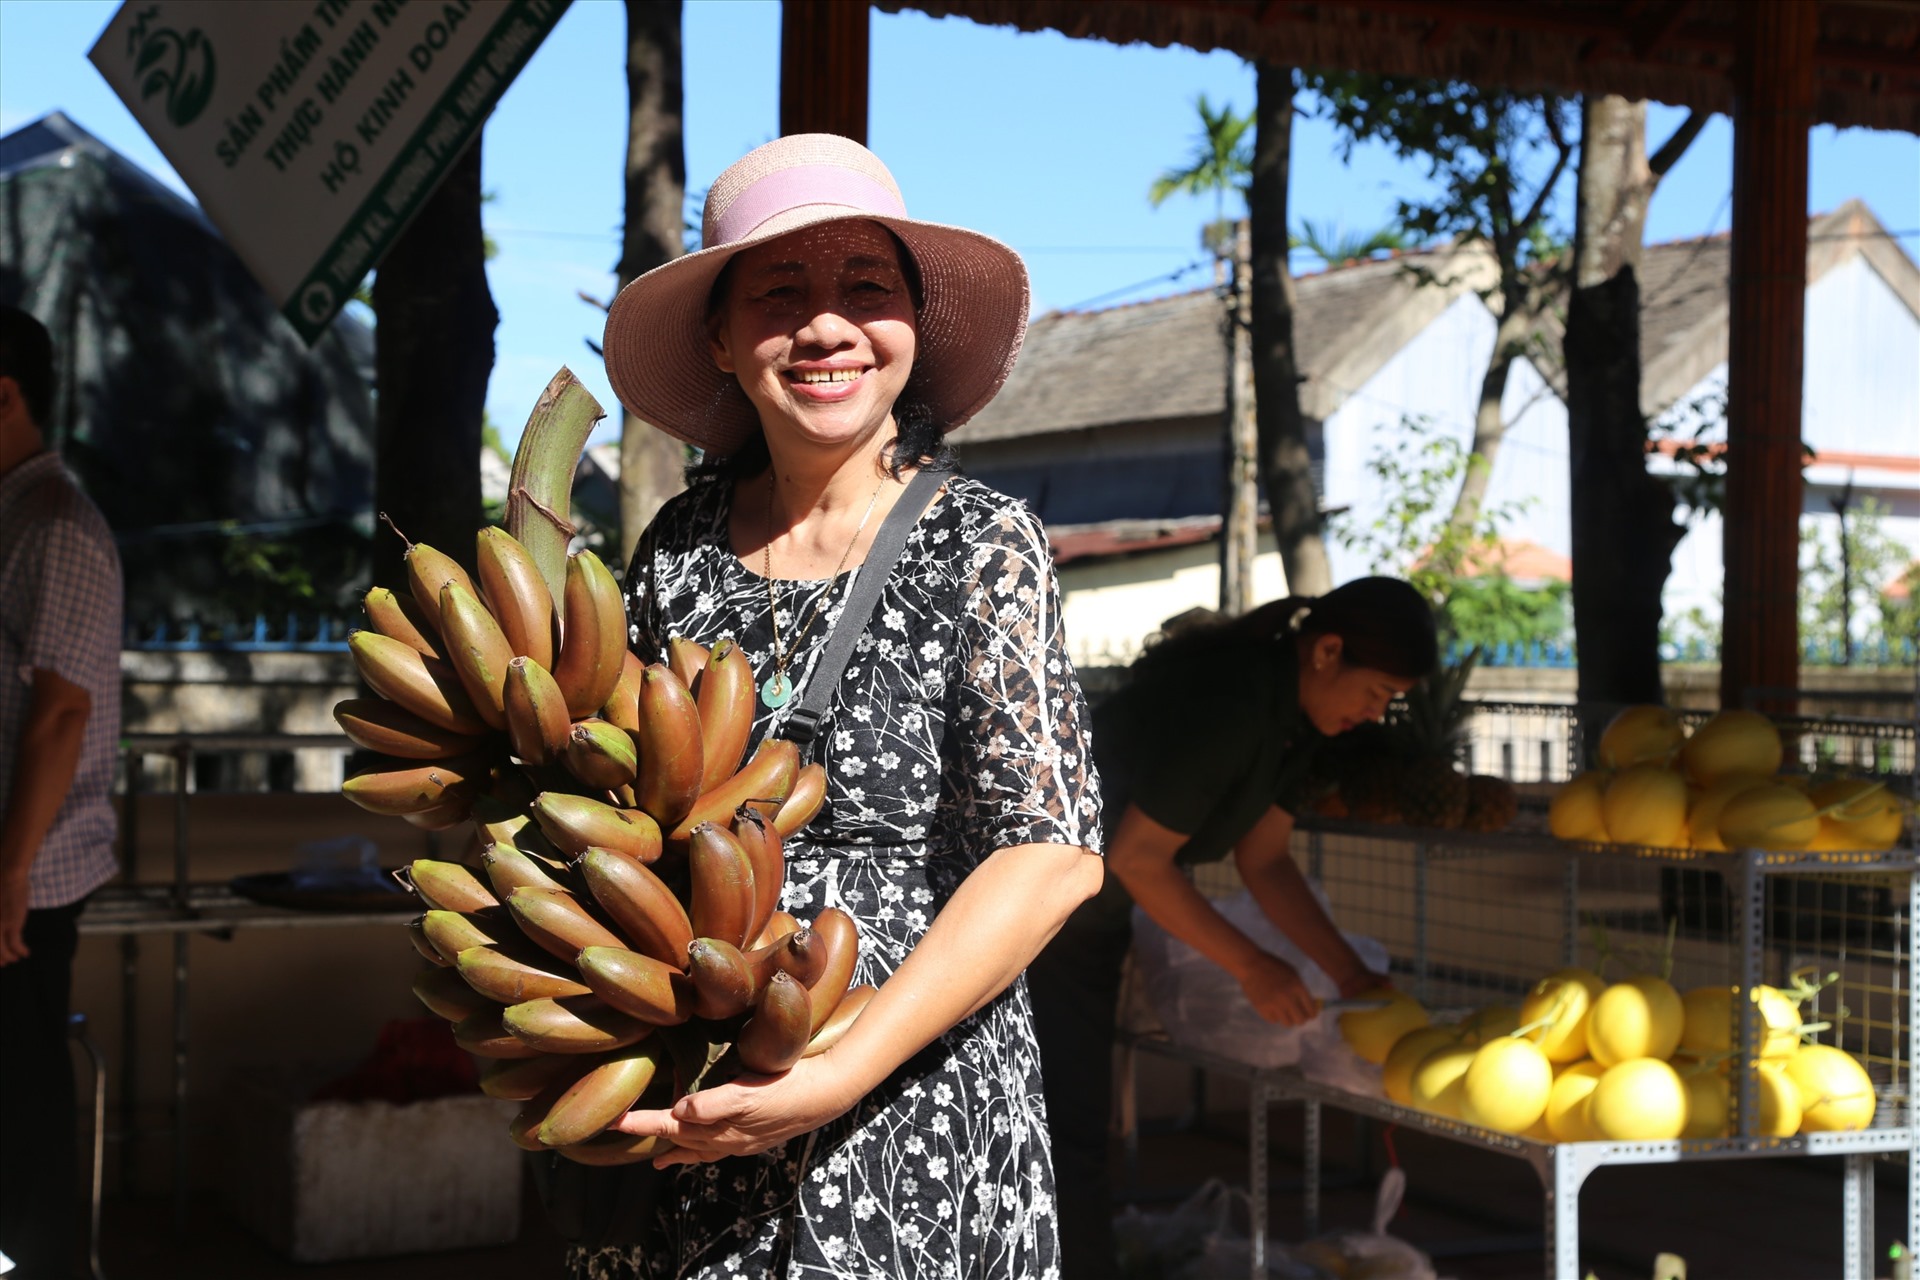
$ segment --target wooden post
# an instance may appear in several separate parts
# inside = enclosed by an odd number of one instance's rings
[[[1727,470],[1725,494],[1723,626],[1721,696],[1723,707],[1741,706],[1751,690],[1797,688],[1798,674],[1797,598],[1799,525],[1802,506],[1801,458],[1808,189],[1808,133],[1813,113],[1812,55],[1817,36],[1818,6],[1786,0],[1758,0],[1737,8],[1738,48],[1735,71]]]
[[[869,75],[870,15],[867,0],[782,0],[780,91],[780,133],[836,133],[865,144],[867,137]]]
[[[1225,321],[1229,354],[1226,417],[1226,469],[1222,524],[1220,611],[1231,615],[1246,612],[1253,604],[1253,570],[1258,548],[1258,497],[1259,457],[1251,346],[1251,245],[1249,223],[1243,219],[1236,224]]]

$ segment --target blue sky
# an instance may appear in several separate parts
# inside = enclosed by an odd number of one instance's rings
[[[873,16],[870,144],[892,167],[915,216],[970,226],[1004,239],[1027,256],[1039,311],[1145,297],[1205,284],[1205,268],[1168,279],[1201,259],[1197,238],[1212,206],[1180,197],[1154,210],[1145,192],[1158,173],[1186,157],[1197,129],[1196,94],[1249,110],[1254,98],[1252,69],[1229,55],[1081,41],[909,14]],[[615,403],[584,337],[598,333],[599,315],[576,295],[608,296],[618,245],[625,132],[624,9],[616,0],[577,0],[502,102],[485,133],[484,185],[496,195],[485,216],[501,251],[489,271],[500,320],[488,409],[510,444],[544,383],[565,362],[612,408]],[[701,190],[734,158],[778,133],[778,0],[689,0],[684,9],[688,186]],[[110,0],[0,0],[0,133],[56,108],[183,192],[178,180],[84,56],[118,6]],[[1425,190],[1422,170],[1365,147],[1343,166],[1327,125],[1301,119],[1293,134],[1292,215],[1366,231],[1390,222],[1396,199]],[[1857,195],[1894,231],[1920,231],[1920,140],[1911,135],[1821,128],[1812,135],[1809,209],[1823,211]],[[1658,190],[1649,218],[1650,241],[1703,235],[1728,227],[1732,127],[1717,116]],[[1685,113],[1656,105],[1649,124],[1656,144]],[[1920,252],[1920,234],[1901,239],[1909,254]]]

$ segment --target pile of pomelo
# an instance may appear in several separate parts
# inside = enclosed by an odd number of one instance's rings
[[[1880,851],[1898,843],[1908,806],[1879,779],[1849,776],[1818,779],[1779,773],[1785,751],[1777,728],[1763,714],[1742,710],[1721,711],[1688,735],[1682,722],[1665,706],[1644,705],[1625,708],[1606,727],[1598,744],[1599,767],[1564,783],[1551,802],[1548,824],[1553,835],[1564,840],[1721,852],[1739,847],[1776,851]]]
[[[1647,972],[1610,984],[1588,969],[1567,968],[1541,979],[1518,1008],[1493,1005],[1450,1025],[1432,1024],[1423,1007],[1404,993],[1384,989],[1371,994],[1385,1004],[1339,1016],[1342,1037],[1363,1059],[1383,1066],[1383,1091],[1396,1103],[1479,1126],[1547,1142],[1713,1139],[1730,1135],[1733,988],[1704,986],[1681,994],[1665,979]],[[1852,1055],[1830,1045],[1807,1042],[1798,1003],[1819,988],[1798,980],[1789,992],[1763,985],[1752,992],[1763,1025],[1756,1075],[1759,1137],[1865,1129],[1874,1117],[1877,1099],[1866,1071]]]

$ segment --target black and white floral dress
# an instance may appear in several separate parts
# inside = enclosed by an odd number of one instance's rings
[[[997,849],[1036,842],[1099,847],[1100,795],[1087,745],[1087,708],[1065,650],[1057,588],[1042,526],[1022,504],[954,475],[917,523],[841,680],[813,750],[828,772],[827,802],[815,822],[790,842],[783,907],[805,921],[829,905],[844,908],[861,924],[862,954],[855,982],[881,984],[899,965],[967,873]],[[579,1280],[750,1277],[881,1280],[1056,1280],[1058,1239],[1039,1065],[1024,979],[920,1053],[849,1115],[761,1155],[679,1168],[641,1247],[572,1251],[569,1270]],[[654,522],[628,581],[635,650],[646,655],[673,634],[708,644],[732,636],[762,679],[773,669],[768,581],[746,569],[729,548],[730,485],[709,481],[674,499]],[[785,709],[760,712],[754,738],[779,734],[820,654],[856,569],[831,580],[774,582],[783,646],[825,592],[823,612],[788,665],[797,693]]]

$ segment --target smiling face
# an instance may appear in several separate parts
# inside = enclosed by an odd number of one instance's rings
[[[729,265],[722,295],[710,324],[710,344],[717,367],[735,375],[759,417],[770,442],[839,449],[875,441],[891,423],[891,412],[909,377],[917,347],[915,308],[894,237],[876,223],[846,220],[808,228],[740,252]]]
[[[1393,698],[1408,692],[1418,682],[1366,667],[1350,666],[1341,660],[1343,642],[1338,635],[1316,635],[1303,656],[1299,677],[1301,710],[1319,732],[1331,736],[1383,718]]]

